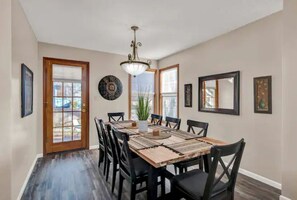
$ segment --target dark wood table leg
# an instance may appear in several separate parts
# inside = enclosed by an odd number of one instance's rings
[[[210,154],[205,154],[207,155],[203,155],[204,164],[204,168],[206,169],[204,169],[206,173],[209,173],[211,163],[211,159]]]
[[[158,168],[156,168],[152,166],[151,165],[149,169],[148,180],[148,186],[147,199],[150,200],[155,200],[157,199],[158,187],[158,176],[160,172],[160,169]]]

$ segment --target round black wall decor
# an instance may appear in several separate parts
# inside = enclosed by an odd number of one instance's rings
[[[101,79],[98,85],[98,90],[102,97],[108,100],[114,100],[121,96],[122,92],[122,84],[120,80],[116,77],[112,75],[108,75]]]

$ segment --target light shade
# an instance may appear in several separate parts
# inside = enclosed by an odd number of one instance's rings
[[[149,66],[148,63],[140,61],[125,61],[121,63],[120,64],[125,71],[130,74],[134,76],[136,76],[146,71],[146,70]]]

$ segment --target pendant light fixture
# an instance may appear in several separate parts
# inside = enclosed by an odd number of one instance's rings
[[[133,53],[128,55],[128,60],[120,63],[121,67],[128,73],[134,76],[136,76],[146,71],[147,68],[150,68],[150,61],[148,60],[147,62],[141,61],[140,60],[138,56],[138,47],[140,47],[142,46],[141,42],[137,42],[136,37],[136,31],[140,28],[136,26],[132,26],[131,28],[134,32],[134,39],[131,43],[132,52]]]

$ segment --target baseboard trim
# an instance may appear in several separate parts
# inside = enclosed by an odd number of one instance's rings
[[[280,185],[282,184],[277,182],[262,176],[249,171],[241,168],[239,168],[239,173],[240,173],[251,178],[259,181],[266,184],[278,189],[281,190],[282,186]],[[224,162],[226,166],[229,164]]]
[[[264,183],[273,187],[281,190],[281,183],[279,183],[277,182],[262,176],[249,171],[241,168],[239,169],[239,173],[240,173],[254,179]]]
[[[19,194],[17,198],[17,200],[20,200],[24,192],[28,182],[32,173],[36,163],[38,159],[39,158],[43,157],[43,154],[37,154],[29,170],[22,186],[20,190]]]
[[[280,195],[279,200],[292,200],[282,195]]]
[[[100,148],[99,147],[99,145],[91,145],[93,146],[89,146],[90,151],[91,150]]]

